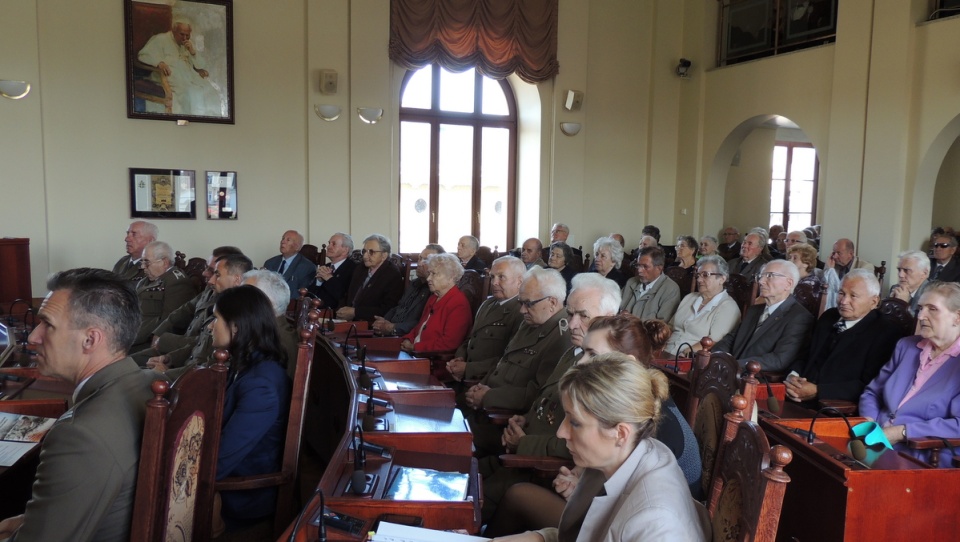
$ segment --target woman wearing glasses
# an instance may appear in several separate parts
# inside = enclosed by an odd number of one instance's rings
[[[726,262],[718,256],[705,256],[698,261],[696,278],[698,291],[689,294],[683,298],[670,324],[673,329],[673,333],[666,345],[665,351],[675,355],[679,352],[685,355],[701,349],[699,342],[704,336],[709,336],[716,342],[739,325],[741,314],[739,306],[726,292],[723,286],[728,277],[729,271]]]

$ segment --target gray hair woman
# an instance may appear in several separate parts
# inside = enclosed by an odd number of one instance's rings
[[[718,256],[704,256],[698,261],[696,277],[698,289],[683,298],[670,324],[674,330],[664,350],[674,355],[679,354],[687,355],[701,349],[699,342],[704,336],[710,336],[714,341],[718,341],[740,323],[741,312],[739,306],[724,290],[724,285],[729,275],[729,270],[726,262]]]
[[[594,244],[594,270],[601,275],[618,283],[621,289],[623,288],[626,283],[627,279],[619,269],[622,263],[623,257],[623,248],[618,241],[610,237],[600,237]]]

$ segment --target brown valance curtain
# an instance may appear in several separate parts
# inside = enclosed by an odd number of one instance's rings
[[[500,80],[515,72],[526,82],[535,83],[550,79],[558,73],[557,38],[558,0],[391,0],[391,13],[389,53],[391,60],[408,69],[418,69],[436,62],[450,71],[460,72],[473,67],[486,76]]]

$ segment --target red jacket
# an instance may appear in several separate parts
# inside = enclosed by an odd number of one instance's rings
[[[473,315],[467,297],[454,285],[442,298],[438,299],[435,294],[430,296],[425,306],[419,322],[404,338],[414,343],[414,349],[420,351],[434,351],[455,350],[464,341],[472,326]],[[420,342],[415,342],[418,333],[420,333]],[[419,331],[426,325],[425,329],[421,332]]]

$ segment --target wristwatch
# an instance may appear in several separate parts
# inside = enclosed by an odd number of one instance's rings
[[[906,427],[904,424],[902,427],[902,439],[906,440],[907,436],[906,431]]]

